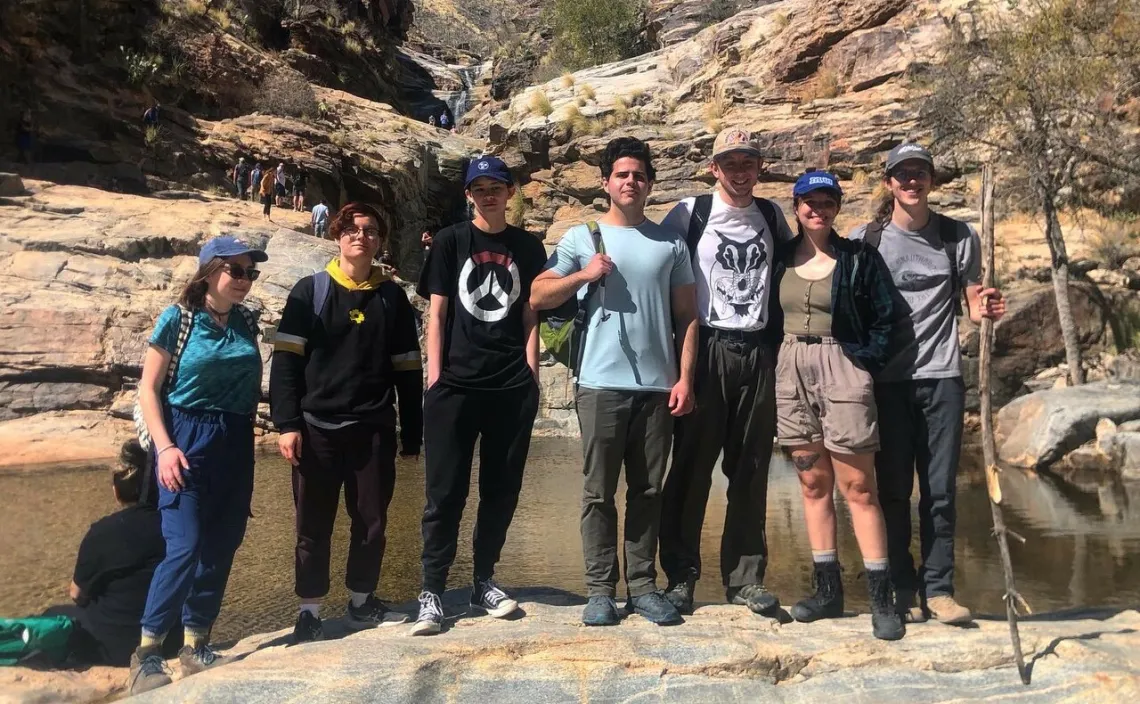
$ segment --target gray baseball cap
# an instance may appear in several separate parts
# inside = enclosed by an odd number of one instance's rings
[[[908,160],[914,159],[923,161],[929,164],[933,171],[934,165],[934,159],[930,152],[924,147],[919,144],[912,142],[903,142],[891,150],[887,156],[886,165],[886,171],[889,172],[901,163]]]

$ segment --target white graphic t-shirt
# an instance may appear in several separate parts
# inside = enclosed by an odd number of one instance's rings
[[[718,193],[714,194],[707,224],[697,246],[693,262],[700,325],[723,329],[751,331],[763,329],[766,324],[771,277],[771,267],[775,243],[791,239],[792,235],[782,211],[775,203],[777,233],[771,233],[759,207],[737,208],[725,202]],[[687,198],[676,205],[662,222],[663,226],[685,237],[696,198]]]

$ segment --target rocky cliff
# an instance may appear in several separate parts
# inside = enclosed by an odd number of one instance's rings
[[[1036,616],[1021,622],[1022,646],[1032,669],[1032,685],[1022,686],[1015,670],[1006,624],[986,618],[969,630],[930,623],[910,626],[904,640],[890,643],[873,640],[867,614],[806,625],[756,617],[741,607],[703,606],[680,626],[660,629],[633,615],[613,628],[585,628],[580,625],[581,599],[562,592],[530,589],[521,595],[524,618],[504,622],[468,613],[454,592],[446,632],[433,638],[407,638],[405,626],[394,626],[293,648],[287,631],[247,638],[228,651],[237,661],[136,698],[139,702],[276,702],[280,701],[373,702],[531,701],[536,702],[674,702],[745,701],[885,703],[980,701],[985,702],[1128,702],[1140,695],[1140,671],[1134,654],[1140,642],[1140,614],[1131,609]],[[7,702],[94,701],[122,690],[126,671],[99,667],[85,673],[48,675],[6,667],[0,678]],[[330,622],[330,633],[344,633]]]

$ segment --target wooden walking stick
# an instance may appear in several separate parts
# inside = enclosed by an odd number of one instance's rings
[[[993,523],[993,533],[998,543],[1005,582],[1004,599],[1016,663],[1021,680],[1027,686],[1030,682],[1030,676],[1025,664],[1019,636],[1017,604],[1022,605],[1028,613],[1033,613],[1015,587],[1007,536],[1011,536],[1023,543],[1026,539],[1006,528],[1001,507],[1002,497],[999,474],[1000,470],[997,464],[992,420],[991,375],[994,323],[993,319],[981,318],[979,389],[984,462]],[[982,190],[982,224],[983,290],[994,286],[994,186],[992,165],[986,164],[983,169]]]

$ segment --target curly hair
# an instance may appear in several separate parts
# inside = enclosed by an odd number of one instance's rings
[[[361,202],[350,202],[343,206],[332,218],[329,229],[329,238],[334,241],[339,240],[345,230],[354,227],[354,218],[358,215],[366,215],[375,219],[381,231],[380,242],[386,241],[389,233],[387,222],[379,210],[372,206]]]
[[[607,144],[603,153],[600,165],[602,177],[608,179],[612,174],[615,162],[624,157],[634,158],[640,160],[645,168],[646,173],[650,181],[656,181],[656,174],[652,161],[650,146],[641,140],[631,137],[620,137],[612,140]]]

